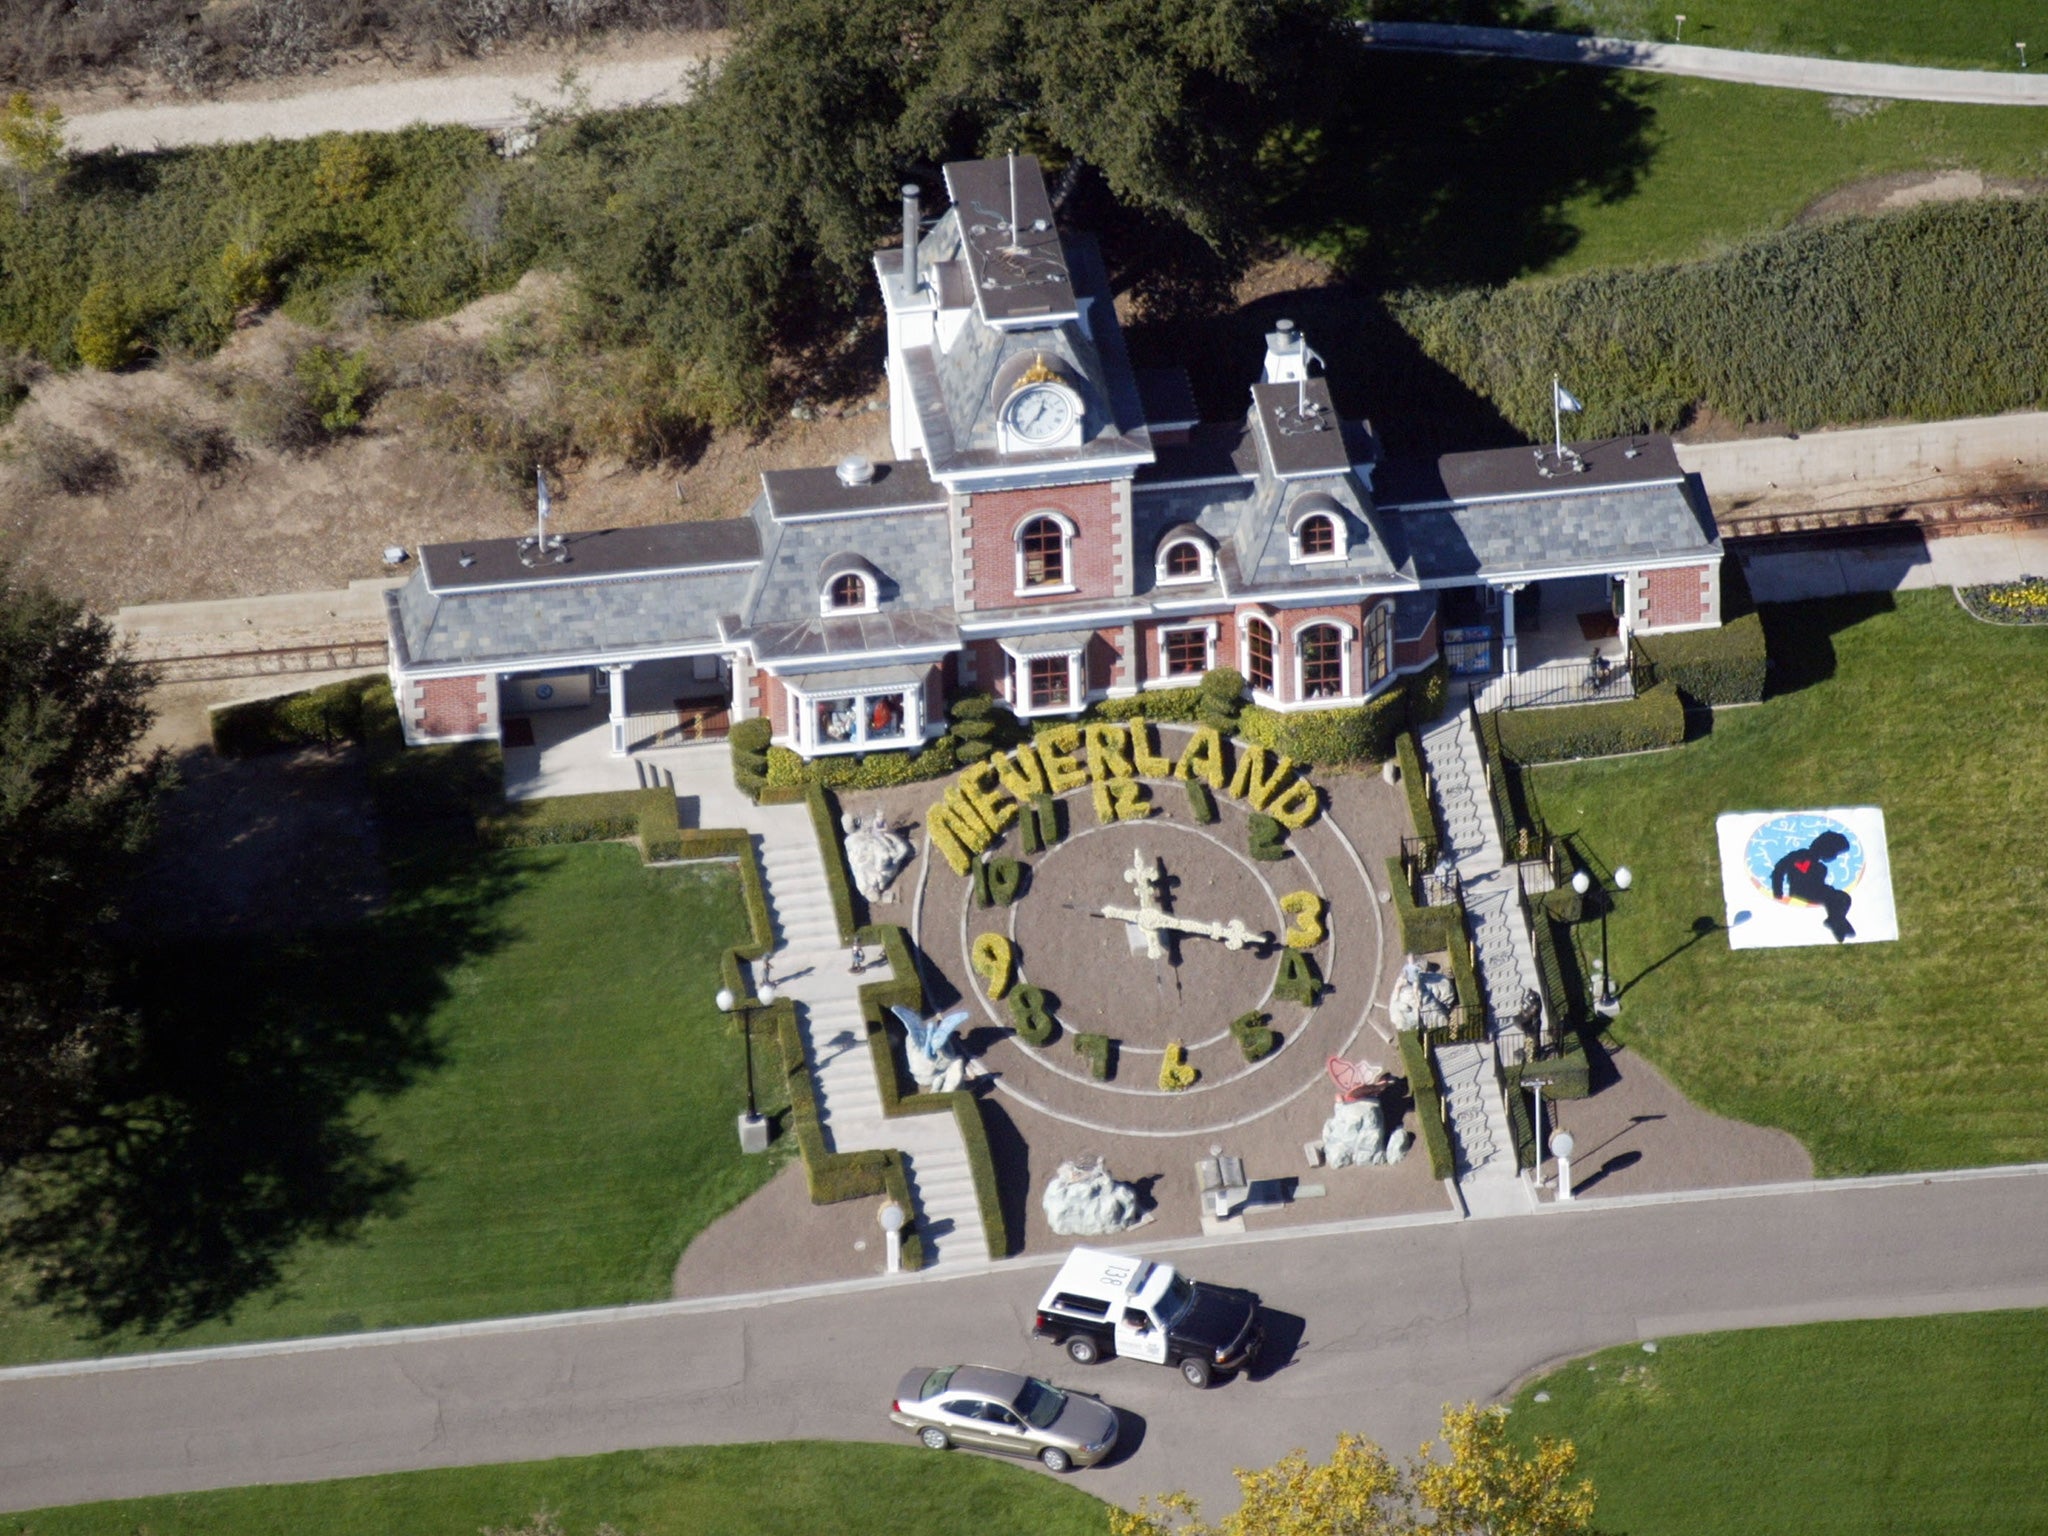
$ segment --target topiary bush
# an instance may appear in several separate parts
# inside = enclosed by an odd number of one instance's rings
[[[1228,737],[1237,734],[1239,721],[1245,709],[1245,678],[1235,668],[1217,667],[1206,673],[1196,689],[1195,717],[1200,723],[1212,726]]]
[[[1277,1044],[1277,1036],[1268,1023],[1268,1016],[1256,1010],[1233,1020],[1229,1026],[1230,1032],[1248,1063],[1255,1063],[1270,1054]]]
[[[1761,616],[1753,610],[1715,629],[1639,637],[1637,644],[1654,666],[1656,681],[1673,685],[1684,698],[1705,705],[1752,703],[1763,699],[1767,672],[1767,648]]]
[[[1327,768],[1382,761],[1393,754],[1395,740],[1408,719],[1407,699],[1401,689],[1393,688],[1360,706],[1324,710],[1281,712],[1250,704],[1242,712],[1238,731],[1245,741],[1284,753],[1300,764]]]
[[[1073,1037],[1074,1050],[1088,1061],[1091,1076],[1097,1080],[1106,1081],[1112,1077],[1114,1068],[1115,1043],[1112,1038],[1100,1033],[1078,1032]]]
[[[1602,704],[1499,712],[1498,739],[1505,755],[1517,763],[1530,764],[1631,753],[1679,745],[1685,737],[1684,708],[1675,685],[1663,681],[1635,699]]]

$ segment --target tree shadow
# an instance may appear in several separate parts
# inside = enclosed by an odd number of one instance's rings
[[[1206,420],[1229,421],[1241,414],[1273,319],[1293,318],[1324,358],[1340,412],[1367,416],[1396,452],[1419,454],[1520,443],[1523,435],[1419,347],[1390,311],[1384,297],[1405,290],[1497,284],[1546,269],[1571,251],[1581,237],[1569,205],[1588,198],[1612,203],[1631,196],[1653,155],[1648,87],[1620,72],[1395,52],[1356,45],[1329,48],[1292,91],[1293,106],[1264,151],[1257,225],[1232,255],[1220,256],[1165,220],[1114,207],[1088,209],[1131,297],[1130,345],[1140,365],[1183,365],[1190,357],[1225,357],[1236,364],[1190,370]],[[1285,250],[1307,253],[1310,262],[1276,262],[1267,273],[1280,281],[1253,295],[1240,287],[1253,258]]]
[[[139,1047],[114,1077],[102,1115],[26,1170],[5,1238],[36,1272],[35,1296],[94,1336],[160,1336],[233,1315],[239,1304],[279,1284],[290,1255],[302,1242],[349,1239],[371,1220],[399,1213],[417,1172],[381,1146],[361,1118],[368,1102],[398,1095],[444,1063],[430,1023],[458,967],[495,949],[505,937],[495,912],[525,879],[435,814],[449,803],[422,795],[411,802],[422,818],[395,841],[392,903],[367,921],[322,930],[182,938],[136,948],[123,1000],[138,1020]]]
[[[1832,636],[1882,614],[1892,612],[1896,605],[1891,593],[1876,592],[1789,603],[1764,603],[1757,605],[1764,631],[1768,658],[1767,694],[1772,697],[1797,692],[1833,678],[1837,662]]]

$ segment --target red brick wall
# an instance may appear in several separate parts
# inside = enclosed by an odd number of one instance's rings
[[[488,718],[488,678],[474,675],[425,679],[420,682],[420,701],[416,724],[419,734],[431,737],[474,736],[482,731]]]
[[[1434,659],[1441,646],[1438,633],[1439,617],[1433,614],[1424,632],[1418,639],[1406,641],[1397,640],[1394,647],[1394,664],[1397,669],[1405,669],[1417,666]]]
[[[789,734],[788,692],[780,679],[771,674],[762,673],[760,679],[760,712],[771,723],[773,734],[779,741]]]
[[[947,673],[950,668],[950,662],[932,666],[926,674],[924,711],[926,723],[938,722],[943,723],[945,716],[945,701],[947,686]]]
[[[997,641],[990,639],[969,641],[964,649],[972,659],[972,681],[962,679],[961,687],[1001,697],[1001,685],[1006,673],[1006,657]]]
[[[1651,570],[1641,574],[1641,610],[1638,616],[1638,626],[1647,629],[1699,624],[1711,620],[1711,570],[1707,566]]]
[[[1113,595],[1118,565],[1118,545],[1112,512],[1112,481],[1040,490],[987,492],[968,497],[960,518],[971,541],[969,560],[972,577],[968,606],[975,610],[1032,605],[1074,597],[1107,597]],[[1064,515],[1075,529],[1069,548],[1068,578],[1074,590],[1043,596],[1017,596],[1016,530],[1032,516],[1047,510]]]
[[[1295,702],[1298,698],[1298,671],[1293,636],[1300,630],[1320,620],[1329,619],[1349,628],[1346,637],[1351,648],[1347,654],[1351,692],[1347,697],[1358,697],[1366,686],[1364,675],[1362,604],[1353,603],[1340,605],[1283,609],[1270,616],[1278,633],[1275,662],[1277,698],[1282,702]]]

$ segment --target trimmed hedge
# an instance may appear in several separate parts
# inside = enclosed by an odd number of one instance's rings
[[[1200,718],[1203,696],[1198,686],[1147,690],[1128,697],[1105,699],[1092,704],[1080,718],[1109,722],[1122,722],[1139,715],[1154,723],[1195,723]]]
[[[1397,1034],[1423,1144],[1428,1152],[1433,1176],[1439,1180],[1451,1178],[1455,1173],[1455,1162],[1442,1112],[1442,1092],[1432,1053],[1418,1031],[1404,1030]]]
[[[1414,834],[1435,844],[1441,842],[1429,793],[1428,782],[1417,739],[1412,730],[1405,729],[1396,737],[1396,751],[1403,789],[1407,799]]]
[[[858,925],[856,916],[855,895],[845,861],[840,833],[841,824],[838,803],[823,786],[815,783],[807,787],[806,798],[819,846],[823,868],[842,947],[854,944]]]
[[[1408,721],[1408,703],[1405,691],[1396,686],[1358,707],[1283,713],[1255,705],[1247,706],[1239,717],[1238,732],[1248,742],[1284,753],[1300,764],[1328,767],[1383,761],[1393,753],[1396,738]]]
[[[1767,668],[1766,640],[1760,614],[1752,611],[1715,629],[1639,637],[1637,643],[1653,665],[1657,682],[1673,684],[1684,698],[1707,706],[1758,702],[1764,696]]]
[[[1448,949],[1451,924],[1457,921],[1457,909],[1452,906],[1420,907],[1415,904],[1398,855],[1386,860],[1389,885],[1405,952],[1418,954]]]
[[[1267,1015],[1254,1010],[1233,1020],[1228,1026],[1247,1063],[1254,1063],[1268,1056],[1276,1046],[1276,1035],[1267,1021]]]
[[[1500,712],[1499,741],[1504,754],[1518,764],[1533,764],[1647,751],[1681,744],[1685,735],[1684,708],[1675,685],[1663,681],[1636,698],[1610,703]]]
[[[1112,1075],[1114,1043],[1110,1036],[1098,1033],[1078,1032],[1073,1035],[1073,1047],[1089,1064],[1091,1076],[1097,1080],[1107,1081]]]
[[[213,707],[208,714],[213,749],[223,757],[246,757],[274,751],[363,742],[397,719],[387,678],[365,676],[291,694]]]
[[[765,718],[756,717],[733,723],[728,736],[734,782],[741,792],[758,801],[767,784],[767,755],[772,738],[772,723]]]
[[[1518,834],[1527,824],[1518,816],[1513,791],[1513,778],[1501,741],[1501,710],[1480,714],[1476,735],[1485,766],[1489,795],[1497,829],[1508,857],[1512,861]]]

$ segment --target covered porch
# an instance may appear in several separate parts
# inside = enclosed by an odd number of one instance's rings
[[[573,737],[593,732],[602,736],[610,756],[621,758],[643,748],[723,741],[730,728],[732,707],[730,666],[726,658],[714,653],[543,672],[504,674],[500,680],[501,741],[510,764],[512,752],[556,748]]]
[[[1618,595],[1622,579],[1619,575],[1593,574],[1462,589],[1445,594],[1443,644],[1454,683],[1463,683],[1480,709],[1539,707],[1599,702],[1632,697],[1626,607]]]

